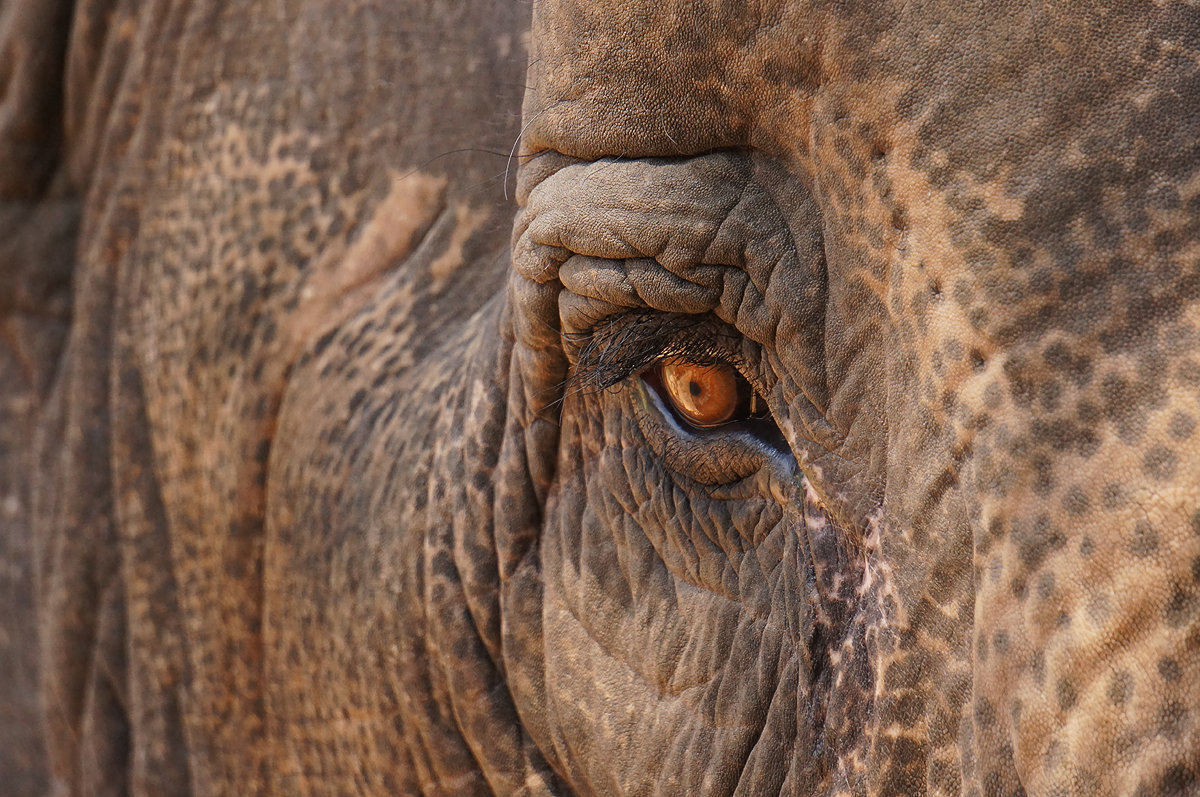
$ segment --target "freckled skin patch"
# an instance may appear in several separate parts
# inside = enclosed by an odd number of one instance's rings
[[[33,497],[42,573],[39,622],[50,773],[71,790],[155,794],[545,792],[564,790],[538,750],[519,735],[494,735],[476,756],[458,723],[515,728],[512,701],[477,698],[496,682],[496,657],[440,611],[486,612],[494,599],[496,548],[477,540],[461,550],[479,572],[470,584],[444,564],[454,548],[430,539],[427,572],[422,535],[444,540],[452,517],[475,531],[488,527],[449,506],[489,507],[507,389],[500,297],[511,208],[503,198],[504,156],[516,136],[527,10],[500,7],[299,4],[275,21],[250,2],[174,9],[154,2],[112,11],[80,3],[68,62],[73,102],[60,178],[89,197],[80,228],[71,337],[40,433],[41,477]],[[381,497],[404,512],[374,529],[367,509]],[[451,632],[440,642],[418,630],[425,624]],[[471,264],[469,276],[458,279],[451,264]]]
[[[0,517],[29,527],[29,552],[5,538],[0,554],[37,562],[37,616],[20,621],[40,647],[0,646],[0,663],[18,662],[0,705],[40,675],[49,775],[69,791],[155,794],[328,793],[1186,794],[1200,776],[1199,471],[1195,431],[1200,384],[1200,115],[1200,17],[1188,3],[1041,3],[1005,10],[947,3],[485,2],[294,4],[274,14],[251,2],[75,6],[61,64],[5,72],[2,95],[27,98],[12,127],[0,127],[0,153],[30,169],[0,175],[15,242],[0,250],[0,311],[0,436],[33,456],[1,456]],[[636,374],[603,391],[575,390],[570,377],[586,343],[633,313],[703,322],[770,407],[782,449],[727,433],[690,436],[660,412]],[[68,18],[57,5],[21,2],[1,36],[28,37]],[[0,774],[39,766],[0,745]],[[28,129],[65,130],[32,146]]]

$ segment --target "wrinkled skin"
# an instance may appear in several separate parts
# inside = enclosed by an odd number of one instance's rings
[[[3,196],[2,431],[5,621],[0,764],[28,790],[95,794],[404,793],[1172,794],[1192,791],[1200,775],[1200,138],[1200,8],[1182,3],[1038,3],[1009,9],[948,3],[535,2],[511,3],[223,3],[111,2],[18,2],[0,9],[5,88],[0,137]],[[732,429],[696,435],[673,422],[637,374],[614,370],[622,346],[665,351],[687,336],[704,338],[766,398],[783,443],[773,447]]]

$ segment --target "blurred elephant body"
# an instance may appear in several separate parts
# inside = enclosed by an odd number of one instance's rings
[[[30,161],[29,174],[4,176],[16,236],[0,267],[24,304],[2,304],[14,350],[40,365],[22,372],[19,453],[4,454],[27,546],[5,541],[4,556],[36,561],[38,646],[0,648],[40,690],[50,783],[58,793],[1185,794],[1200,775],[1200,450],[1200,12],[1189,3],[1041,4],[1005,11],[938,3],[535,3],[533,8],[497,4],[116,2],[26,5],[0,11],[10,64],[2,144]],[[748,425],[699,430],[680,420],[647,373],[677,357],[730,364],[770,408],[770,435]],[[9,733],[24,749],[5,765],[32,773],[34,737]],[[26,323],[62,297],[69,264],[73,310]],[[30,31],[56,39],[55,57],[29,55]],[[30,704],[13,685],[9,727]]]

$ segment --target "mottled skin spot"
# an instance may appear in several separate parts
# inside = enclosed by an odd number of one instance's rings
[[[1200,363],[1200,11],[1186,2],[1038,3],[1005,9],[950,2],[582,2],[284,3],[16,2],[0,8],[0,164],[0,239],[0,584],[1,588],[0,777],[29,792],[166,794],[1166,794],[1194,792],[1200,772],[1200,457],[1195,442]],[[692,436],[663,414],[635,374],[603,390],[581,388],[576,369],[589,345],[631,346],[653,326],[704,331],[771,407],[780,445],[726,432]]]

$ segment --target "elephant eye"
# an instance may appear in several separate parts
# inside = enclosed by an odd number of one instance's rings
[[[672,422],[676,431],[704,439],[709,448],[721,437],[730,445],[743,445],[753,440],[765,448],[758,449],[787,456],[790,450],[771,413],[766,400],[747,377],[738,362],[751,369],[756,361],[752,352],[747,357],[746,341],[734,330],[712,317],[649,313],[635,313],[608,318],[588,329],[564,336],[568,346],[576,346],[570,384],[576,389],[605,391],[632,377],[638,381],[654,405],[654,413]]]
[[[768,417],[769,412],[765,402],[742,375],[731,365],[721,362],[698,363],[679,358],[662,359],[644,374],[644,379],[682,423],[696,429],[709,429],[732,423]]]

